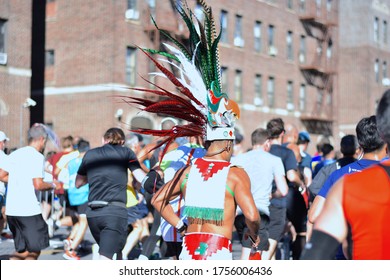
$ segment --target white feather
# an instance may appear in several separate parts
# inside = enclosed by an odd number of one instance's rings
[[[198,110],[200,110],[203,114],[207,114],[207,101],[206,97],[208,91],[205,85],[201,75],[194,62],[194,56],[192,61],[188,60],[182,52],[174,47],[168,44],[164,43],[164,44],[170,51],[173,54],[177,57],[180,62],[180,66],[173,63],[169,62],[180,70],[180,76],[179,81],[184,85],[190,90],[195,98],[204,105],[204,108],[199,108],[199,106],[196,106]]]

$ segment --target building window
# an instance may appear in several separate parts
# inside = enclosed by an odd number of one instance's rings
[[[234,36],[234,45],[240,47],[244,47],[244,41],[242,31],[242,16],[238,15],[236,15],[235,29]]]
[[[197,3],[194,10],[195,17],[200,21],[198,22],[203,22],[204,18],[204,14],[203,9],[201,5],[202,4]]]
[[[329,39],[327,48],[326,53],[327,59],[330,60],[332,58],[333,44],[332,40],[330,39]]]
[[[126,74],[125,72],[126,78],[126,83],[132,85],[133,87],[136,83],[136,49],[132,47],[127,47],[126,54],[126,70],[125,68]]]
[[[293,87],[293,83],[292,81],[288,81],[287,84],[287,109],[291,111],[292,110],[294,109],[294,102]]]
[[[274,44],[275,36],[275,29],[273,25],[269,25],[268,28],[268,51],[270,56],[276,56],[277,54],[277,49]]]
[[[126,19],[133,20],[138,20],[139,18],[138,1],[136,0],[127,0],[127,10],[125,14]]]
[[[45,51],[45,65],[46,67],[53,66],[55,63],[55,51],[53,50],[49,50]]]
[[[221,67],[221,80],[222,92],[228,92],[228,68],[226,67]]]
[[[260,53],[262,50],[261,30],[262,24],[260,21],[256,21],[255,23],[254,30],[254,48],[256,52]]]
[[[7,26],[7,22],[6,20],[0,19],[0,53],[6,53],[6,44]]]
[[[240,70],[236,70],[236,73],[234,83],[234,87],[235,97],[237,102],[242,102],[243,97],[242,94],[242,71]]]
[[[388,31],[387,22],[385,19],[383,22],[383,43],[386,44],[388,43]]]
[[[375,17],[374,22],[374,41],[377,42],[379,41],[379,18],[377,17]]]
[[[275,106],[275,82],[274,77],[269,77],[267,85],[268,105],[271,109],[272,108]]]
[[[317,16],[321,16],[322,1],[320,0],[316,0],[316,10]]]
[[[269,47],[274,46],[274,27],[273,25],[269,25],[268,30],[268,45]]]
[[[306,37],[305,35],[301,35],[300,39],[299,60],[300,63],[305,63],[306,59]]]
[[[254,92],[255,90],[254,105],[257,106],[262,106],[263,104],[262,86],[262,75],[258,74],[257,73],[255,77]]]
[[[331,12],[332,8],[332,0],[327,0],[326,7],[327,7],[327,11],[328,13]]]
[[[379,59],[376,59],[375,62],[374,66],[375,80],[378,84],[379,82]]]
[[[152,22],[152,18],[156,18],[156,0],[148,0],[148,4],[151,18],[150,19],[151,23]]]
[[[293,10],[293,0],[287,0],[287,7],[288,9]]]
[[[387,63],[385,60],[382,65],[382,76],[383,80],[385,78],[387,78]]]
[[[323,103],[324,91],[321,89],[317,89],[317,108],[321,108]]]
[[[301,112],[305,112],[306,110],[306,88],[305,84],[301,84],[299,94],[299,109]]]
[[[151,60],[149,58],[148,63],[148,72],[151,73],[155,73],[156,71],[156,67],[155,63]],[[155,84],[156,79],[156,75],[150,75],[149,80],[149,81],[153,83],[149,83],[149,88],[154,89],[155,87],[154,82]]]
[[[286,36],[287,52],[287,59],[289,60],[293,60],[293,33],[292,31],[288,31]]]
[[[222,10],[221,13],[220,21],[221,23],[221,42],[228,43],[228,15],[227,11]]]
[[[332,95],[331,94],[327,94],[327,105],[330,106],[331,106],[333,102]]]
[[[300,12],[305,12],[306,10],[306,1],[304,0],[300,0],[299,4],[299,8]]]

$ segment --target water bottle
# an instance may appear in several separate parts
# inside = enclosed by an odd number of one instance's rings
[[[259,251],[258,252],[257,248],[252,246],[251,249],[250,255],[249,256],[249,260],[261,260],[261,255]]]
[[[257,250],[257,247],[253,246],[251,246],[251,251],[249,256],[249,260],[261,260],[261,255],[260,251]],[[251,241],[253,245],[254,243],[255,245],[255,240],[250,236],[249,237]]]
[[[54,198],[53,205],[55,211],[59,211],[61,208],[60,201],[59,203],[59,199],[56,195]]]

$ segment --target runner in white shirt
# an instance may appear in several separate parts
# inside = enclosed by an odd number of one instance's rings
[[[49,246],[48,228],[42,216],[40,204],[34,191],[51,190],[55,185],[43,181],[44,175],[44,157],[42,153],[45,147],[48,135],[45,126],[41,124],[34,124],[28,132],[28,146],[18,149],[9,156],[4,167],[4,170],[0,170],[0,179],[4,182],[8,182],[6,208],[7,221],[14,238],[15,254],[9,259],[30,260],[35,260],[39,257],[41,250]]]

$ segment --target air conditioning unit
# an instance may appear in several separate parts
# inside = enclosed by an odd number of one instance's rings
[[[270,46],[269,49],[269,55],[272,56],[276,56],[278,52],[277,48],[274,46]]]
[[[299,62],[301,63],[305,63],[306,59],[305,55],[303,53],[299,53]]]
[[[292,103],[288,103],[287,106],[287,110],[291,110],[289,111],[294,110],[294,104]]]
[[[390,79],[388,78],[383,78],[382,81],[383,86],[387,86],[386,87],[390,86]]]
[[[7,54],[5,53],[0,53],[0,65],[6,65],[7,63]]]
[[[244,47],[244,39],[240,37],[236,37],[235,39],[234,37],[234,45],[240,47]]]
[[[263,101],[262,98],[259,97],[255,97],[254,100],[254,105],[257,106],[262,106],[263,105]]]
[[[139,11],[138,11],[134,9],[130,9],[126,10],[125,14],[125,18],[131,20],[138,19],[139,17]]]

